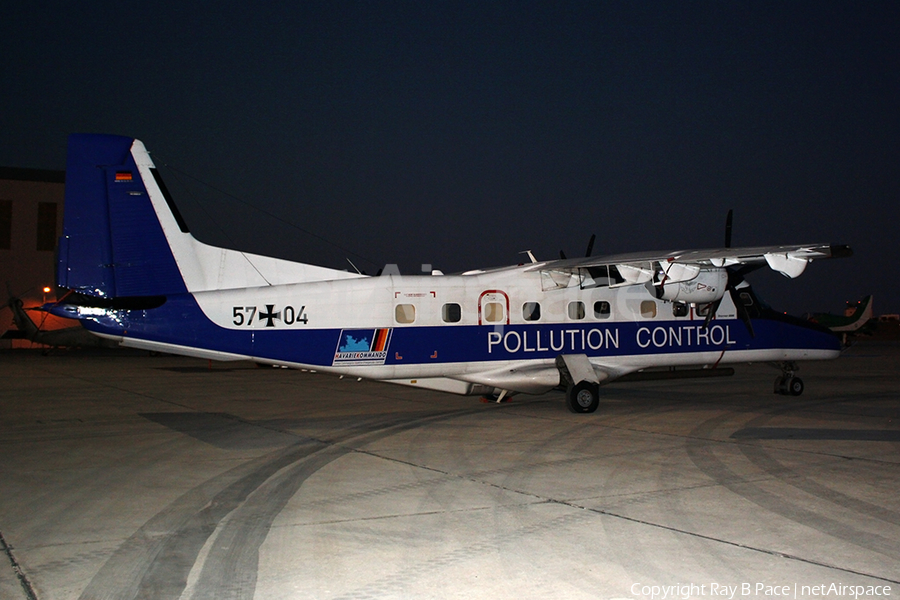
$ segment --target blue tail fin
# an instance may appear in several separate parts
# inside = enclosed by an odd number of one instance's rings
[[[60,240],[57,277],[59,285],[90,296],[111,298],[166,295],[186,292],[186,287],[156,214],[132,153],[135,140],[129,137],[89,134],[72,134],[68,142],[63,235]]]

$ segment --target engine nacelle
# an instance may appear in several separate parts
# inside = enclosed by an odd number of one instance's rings
[[[669,283],[665,283],[661,286],[654,286],[657,298],[667,301],[675,301],[700,304],[713,302],[722,298],[727,291],[728,273],[724,268],[701,268],[697,276],[689,280]]]

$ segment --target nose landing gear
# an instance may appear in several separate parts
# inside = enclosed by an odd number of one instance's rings
[[[786,362],[778,365],[784,373],[775,380],[774,389],[774,393],[782,395],[787,395],[800,396],[804,390],[803,380],[793,374],[799,368],[794,362]]]

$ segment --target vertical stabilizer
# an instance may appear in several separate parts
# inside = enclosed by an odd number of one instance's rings
[[[132,154],[133,138],[108,135],[74,134],[69,137],[67,164],[63,235],[59,241],[58,285],[87,295],[101,297],[121,297],[163,295],[186,292],[186,288],[159,222]]]

